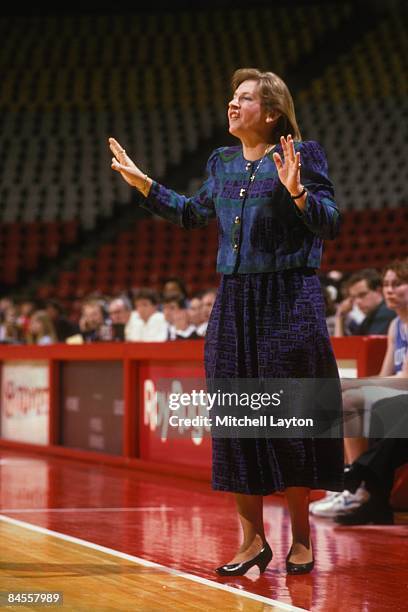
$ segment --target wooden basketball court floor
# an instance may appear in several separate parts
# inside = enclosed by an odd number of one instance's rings
[[[408,584],[407,525],[381,526],[341,527],[326,519],[311,518],[316,555],[316,568],[310,575],[289,577],[285,571],[285,557],[290,545],[290,532],[286,507],[281,496],[272,496],[266,499],[265,518],[268,539],[274,551],[274,557],[266,572],[260,577],[255,569],[243,577],[218,578],[213,570],[231,557],[239,542],[239,531],[232,495],[212,491],[207,483],[64,459],[0,450],[0,592],[63,592],[63,606],[49,608],[77,611],[222,611],[309,610],[323,612],[374,612],[407,610]],[[38,610],[42,607],[19,605],[20,610]],[[14,610],[17,606],[6,606],[3,598],[0,608]]]

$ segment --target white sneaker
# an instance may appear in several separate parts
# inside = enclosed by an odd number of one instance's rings
[[[364,503],[367,502],[370,496],[369,492],[366,489],[363,481],[354,494],[347,490],[333,495],[332,494],[323,499],[313,503],[311,506],[310,511],[313,515],[326,518],[333,518],[338,516],[347,514],[359,507]]]
[[[309,506],[309,512],[313,514],[313,509],[317,506],[323,503],[327,504],[326,503],[332,500],[339,495],[339,492],[331,491],[326,491],[326,493],[325,497],[310,503]]]

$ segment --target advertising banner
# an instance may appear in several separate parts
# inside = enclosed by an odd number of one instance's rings
[[[8,440],[45,445],[49,443],[49,370],[47,361],[5,361],[2,366],[1,383],[1,402],[0,406],[1,414],[1,437]]]
[[[208,468],[211,464],[211,443],[205,421],[200,407],[190,405],[186,414],[190,419],[183,422],[180,428],[169,428],[169,418],[171,414],[169,407],[169,396],[173,393],[189,393],[194,389],[195,381],[201,381],[203,376],[203,364],[185,363],[175,363],[145,365],[140,370],[141,413],[139,425],[140,429],[140,451],[142,459],[161,462],[187,465]]]

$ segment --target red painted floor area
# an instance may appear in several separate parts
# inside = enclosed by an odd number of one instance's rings
[[[0,513],[24,521],[86,540],[216,581],[222,581],[213,572],[213,568],[229,559],[238,545],[240,532],[231,495],[211,491],[210,485],[185,479],[172,478],[58,458],[47,458],[0,450]],[[407,610],[408,593],[407,526],[336,527],[330,520],[312,518],[316,568],[311,575],[295,577],[285,575],[284,560],[290,545],[290,532],[287,511],[281,497],[272,496],[266,499],[265,516],[268,539],[274,551],[274,559],[263,576],[255,574],[226,580],[228,584],[308,610],[327,612],[374,612]]]

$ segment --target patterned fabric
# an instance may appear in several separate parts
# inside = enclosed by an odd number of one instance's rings
[[[223,275],[207,330],[205,350],[206,379],[253,378],[338,378],[338,373],[325,322],[324,305],[319,279],[313,271],[298,269],[267,274]],[[282,490],[289,486],[302,486],[339,491],[343,490],[343,439],[221,439],[213,438],[213,489],[263,495]],[[341,399],[339,390],[338,405],[341,416]]]
[[[252,184],[249,179],[259,161],[248,162],[244,159],[241,147],[225,147],[214,150],[207,163],[208,178],[193,197],[188,198],[153,181],[149,196],[141,205],[146,209],[186,228],[204,227],[212,217],[217,217],[219,232],[219,246],[216,271],[227,274],[236,273],[267,272],[302,267],[318,268],[321,260],[323,239],[333,239],[337,234],[339,226],[339,213],[334,202],[333,186],[328,177],[327,160],[322,147],[313,141],[295,143],[295,149],[301,152],[301,180],[308,190],[305,212],[300,211],[279,179],[272,155],[275,150],[283,156],[281,145],[276,145],[263,161]]]
[[[214,151],[207,164],[208,178],[198,192],[190,199],[154,182],[144,208],[186,228],[204,227],[212,217],[216,217],[219,229],[219,243],[217,269],[223,276],[206,334],[205,363],[207,379],[296,377],[337,378],[338,374],[327,331],[323,300],[319,281],[313,270],[320,264],[323,239],[333,239],[338,232],[339,214],[333,199],[333,187],[328,177],[326,157],[318,142],[309,141],[294,144],[301,154],[301,181],[308,188],[307,205],[304,213],[299,210],[279,180],[272,154],[274,150],[283,155],[281,145],[276,145],[257,170],[255,179],[251,185],[249,179],[259,162],[246,162],[241,147],[224,147]],[[213,485],[215,489],[252,494],[267,494],[293,486],[343,490],[343,442],[339,439],[213,439]]]

